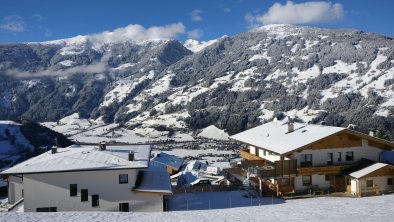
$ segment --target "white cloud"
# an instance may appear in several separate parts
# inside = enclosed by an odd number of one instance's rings
[[[109,55],[104,55],[101,59],[100,61],[87,65],[81,65],[69,68],[70,69],[65,69],[55,70],[51,68],[47,69],[42,69],[35,72],[34,73],[30,72],[21,71],[17,69],[11,69],[6,71],[6,74],[17,78],[28,78],[46,76],[66,76],[81,73],[87,74],[91,74],[102,73],[108,70],[108,65]]]
[[[203,19],[203,17],[201,15],[203,11],[198,9],[194,10],[191,12],[191,20],[194,21],[202,21]]]
[[[19,16],[15,15],[10,15],[12,16],[7,16],[3,18],[1,23],[0,25],[0,29],[2,29],[11,32],[23,32],[25,29],[25,24],[23,18]]]
[[[136,24],[132,24],[122,28],[118,28],[111,32],[107,31],[101,33],[90,35],[88,38],[94,43],[99,44],[105,42],[119,42],[132,40],[137,42],[139,41],[161,39],[174,39],[177,35],[185,33],[185,26],[181,23],[175,23],[177,24],[172,24],[164,26],[155,26],[148,28],[144,28],[143,26]]]
[[[203,30],[199,29],[193,29],[195,30],[188,31],[188,38],[191,39],[198,39],[203,36],[204,33]]]
[[[296,24],[319,23],[330,22],[339,20],[343,18],[344,14],[344,10],[342,4],[338,3],[334,3],[322,1],[313,1],[301,3],[294,3],[288,0],[286,4],[276,3],[271,6],[265,14],[261,15],[253,15],[249,13],[245,16],[245,20],[249,23],[250,26],[254,26],[264,24]]]
[[[47,19],[45,17],[39,14],[35,14],[31,16],[38,21],[41,21],[39,22],[44,21]]]

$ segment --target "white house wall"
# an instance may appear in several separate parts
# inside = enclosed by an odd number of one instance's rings
[[[256,155],[256,150],[259,149],[258,156],[263,158],[271,162],[274,162],[280,160],[280,156],[273,153],[267,150],[261,149],[253,146],[249,146],[250,152],[251,154]],[[289,158],[284,158],[287,159]]]
[[[36,211],[36,208],[43,207],[57,207],[57,211],[119,211],[119,203],[123,203],[128,202],[130,211],[163,211],[163,199],[162,195],[156,194],[148,194],[146,195],[133,193],[131,190],[135,183],[137,170],[108,170],[106,171],[94,171],[72,172],[41,174],[33,174],[25,175],[24,179],[25,195],[25,202],[24,200],[25,211]],[[92,207],[92,201],[91,196],[95,194],[99,194],[99,207]],[[88,201],[81,203],[81,189],[88,189]],[[128,184],[119,184],[119,174],[128,174]],[[77,196],[70,197],[70,184],[77,184]]]
[[[321,189],[328,189],[330,186],[330,181],[326,181],[325,179],[325,175],[312,174],[312,186],[318,185],[317,186]],[[295,179],[295,184],[294,188],[297,193],[302,193],[306,191],[311,186],[303,186],[302,177],[303,176],[297,176]]]
[[[354,195],[358,195],[359,191],[359,187],[358,182],[360,182],[356,179],[352,179],[351,182],[351,193]]]
[[[379,155],[383,150],[373,147],[369,147],[366,143],[361,147],[342,148],[322,149],[315,149],[303,150],[300,152],[296,152],[290,156],[291,159],[297,159],[298,168],[300,165],[300,160],[301,160],[300,156],[303,154],[312,154],[312,166],[322,166],[327,165],[327,159],[328,161],[327,154],[329,153],[333,153],[333,165],[340,164],[344,164],[357,162],[364,158],[369,159],[373,161],[379,161]],[[354,152],[353,153],[353,161],[346,161],[346,152],[350,151]],[[339,162],[338,159],[340,151],[343,159]]]
[[[8,196],[10,205],[15,203],[22,198],[23,198],[23,181],[22,176],[11,176],[8,178],[9,186],[9,191]]]
[[[380,191],[385,192],[390,191],[394,191],[394,189],[393,185],[388,185],[387,183],[387,179],[390,178],[394,178],[394,175],[390,175],[392,176],[387,176],[371,177],[363,178],[358,181],[361,183],[361,191],[363,192],[367,190],[368,189],[372,189],[366,187],[366,181],[369,180],[373,180],[373,186],[377,186],[378,187]]]

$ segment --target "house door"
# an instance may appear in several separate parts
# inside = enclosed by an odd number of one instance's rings
[[[346,190],[346,184],[345,180],[346,181],[344,176],[340,175],[336,175],[335,178],[335,191],[338,192],[345,192]]]

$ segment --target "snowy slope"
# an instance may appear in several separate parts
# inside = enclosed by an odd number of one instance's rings
[[[21,131],[20,127],[21,125],[12,121],[0,121],[0,168],[2,168],[13,165],[17,160],[21,158],[23,153],[28,153],[33,152],[34,148],[31,144],[26,138]]]
[[[295,200],[289,200],[281,204],[271,204],[271,197],[264,203],[265,205],[249,207],[243,207],[228,209],[184,211],[156,213],[132,213],[96,212],[69,212],[47,213],[2,213],[1,221],[51,221],[55,222],[70,221],[127,221],[131,218],[135,221],[187,221],[191,222],[210,221],[305,221],[348,221],[350,217],[354,221],[391,221],[394,216],[394,195],[381,196],[362,198],[344,198],[326,197]],[[229,202],[223,200],[223,204],[229,204]],[[189,199],[191,207],[193,202]]]

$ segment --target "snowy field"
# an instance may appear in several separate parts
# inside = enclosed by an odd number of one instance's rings
[[[1,213],[0,221],[145,221],[177,221],[175,222],[186,221],[190,222],[199,221],[255,221],[388,221],[393,221],[394,215],[394,195],[381,196],[362,198],[346,198],[326,197],[307,199],[293,200],[289,200],[281,204],[272,204],[249,207],[240,207],[228,209],[204,210],[180,211],[157,213],[122,213],[90,212],[69,212],[47,213]]]

